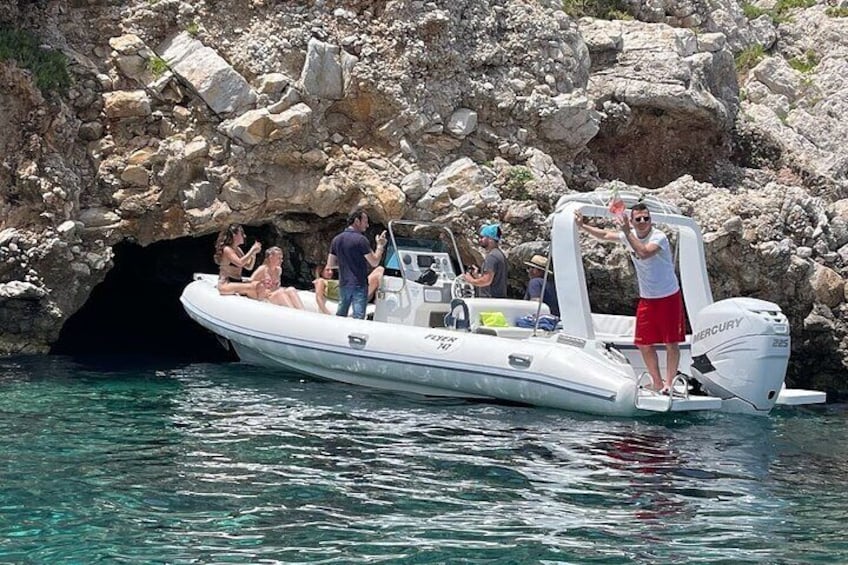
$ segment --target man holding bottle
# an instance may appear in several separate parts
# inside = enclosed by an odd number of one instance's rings
[[[639,349],[656,390],[669,394],[678,369],[680,356],[679,343],[685,341],[685,322],[682,297],[667,236],[661,231],[653,227],[650,211],[646,205],[640,202],[633,206],[629,218],[625,213],[614,219],[620,230],[606,230],[586,224],[580,212],[575,214],[578,227],[595,238],[605,241],[620,241],[627,246],[636,271],[639,288],[640,299],[636,314],[635,344]],[[665,383],[661,377],[658,357],[655,346],[664,343],[666,350]]]
[[[368,239],[363,234],[369,226],[368,214],[361,208],[357,208],[347,218],[348,227],[332,240],[326,266],[339,269],[339,290],[340,298],[336,315],[347,316],[352,305],[354,318],[365,319],[368,297],[368,272],[370,268],[378,266],[382,258],[387,239],[385,230],[378,236],[376,249],[372,252]]]

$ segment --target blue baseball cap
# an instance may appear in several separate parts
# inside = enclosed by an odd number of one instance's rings
[[[480,232],[480,236],[487,237],[496,241],[499,241],[500,238],[498,234],[499,230],[499,224],[488,224],[481,227]]]

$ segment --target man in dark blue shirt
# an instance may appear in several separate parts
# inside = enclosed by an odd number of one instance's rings
[[[328,257],[327,265],[332,268],[339,267],[339,289],[340,299],[336,315],[346,317],[352,304],[354,318],[365,319],[368,296],[368,268],[379,266],[386,244],[386,231],[377,236],[377,248],[372,252],[368,240],[363,234],[369,226],[368,216],[363,209],[357,208],[347,218],[348,227],[332,240]]]
[[[544,285],[544,296],[543,301],[550,309],[552,315],[559,317],[560,313],[554,284],[550,280],[546,285],[544,279],[548,261],[546,257],[539,255],[534,255],[530,261],[524,262],[528,267],[528,273],[530,278],[524,298],[528,300],[537,300],[542,294],[542,290]]]

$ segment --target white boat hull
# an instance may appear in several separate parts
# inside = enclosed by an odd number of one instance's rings
[[[640,409],[635,405],[638,391],[635,372],[627,362],[584,340],[559,340],[557,334],[523,339],[511,339],[443,328],[425,328],[324,315],[319,313],[286,308],[237,296],[220,296],[211,278],[201,277],[187,286],[181,300],[188,314],[201,325],[231,342],[242,361],[267,367],[282,367],[317,377],[351,384],[425,395],[499,400],[609,416],[629,416],[665,411],[716,409],[721,402],[708,396],[697,399],[659,399],[660,405]]]
[[[220,296],[213,276],[198,275],[180,297],[188,314],[203,326],[232,343],[241,360],[261,365],[283,367],[321,378],[377,388],[428,395],[491,399],[611,416],[628,416],[670,411],[713,410],[766,414],[777,404],[791,405],[824,402],[823,392],[786,390],[783,384],[790,353],[789,322],[776,303],[742,297],[713,301],[707,274],[702,235],[696,223],[667,204],[648,198],[654,222],[677,227],[680,287],[693,333],[681,346],[680,370],[696,378],[707,395],[689,396],[690,383],[675,377],[669,397],[641,387],[647,368],[634,342],[634,317],[592,313],[575,218],[610,215],[601,197],[584,194],[564,195],[552,216],[551,247],[559,306],[563,314],[560,331],[548,333],[518,327],[550,312],[544,304],[518,300],[467,298],[463,280],[454,269],[461,257],[452,233],[437,224],[399,220],[389,221],[390,246],[371,322],[319,314],[313,294],[301,291],[302,302],[314,311],[289,309],[237,296]],[[500,320],[503,327],[480,326],[486,320]],[[665,352],[658,346],[661,371],[665,372]],[[644,195],[625,195],[632,206]],[[394,227],[408,230],[405,236],[396,235]]]

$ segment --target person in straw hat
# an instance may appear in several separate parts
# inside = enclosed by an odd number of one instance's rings
[[[559,317],[560,313],[555,287],[552,281],[544,282],[544,278],[548,263],[548,258],[538,254],[533,256],[530,260],[525,262],[529,278],[527,289],[524,296],[525,300],[538,300],[542,293],[544,286],[544,296],[543,301],[550,309],[552,315]]]

